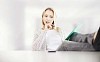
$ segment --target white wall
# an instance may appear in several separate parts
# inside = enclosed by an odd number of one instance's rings
[[[55,18],[56,26],[58,26],[60,27],[67,33],[72,30],[75,25],[79,24],[80,26],[80,27],[77,31],[77,32],[84,33],[91,33],[97,31],[97,30],[100,25],[100,8],[100,1],[98,0],[66,0],[60,0],[62,1],[54,0],[8,0],[0,0],[0,50],[31,50],[33,38],[34,34],[38,28],[41,28],[41,15],[44,9],[48,7],[52,7],[55,10],[56,14]]]

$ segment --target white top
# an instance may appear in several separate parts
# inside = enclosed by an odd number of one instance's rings
[[[32,45],[33,43],[32,50],[35,51],[41,51],[50,50],[48,51],[52,50],[50,51],[55,51],[63,41],[64,41],[65,37],[60,29],[58,33],[56,30],[50,30],[46,31],[40,30],[41,31],[37,31],[37,33],[35,33],[33,42]]]
[[[46,38],[47,50],[52,51],[56,51],[59,46],[61,45],[62,41],[60,34],[55,30],[48,30],[46,33]]]

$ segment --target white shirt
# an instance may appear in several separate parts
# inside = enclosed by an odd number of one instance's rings
[[[46,34],[46,38],[47,48],[48,51],[56,51],[58,47],[62,44],[62,40],[60,35],[57,31],[53,30],[48,30]]]

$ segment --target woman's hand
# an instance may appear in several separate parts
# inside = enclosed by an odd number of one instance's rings
[[[51,24],[45,24],[45,30],[49,30],[53,28],[52,27]]]

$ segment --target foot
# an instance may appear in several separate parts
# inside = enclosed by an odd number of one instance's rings
[[[93,46],[96,51],[100,51],[100,26],[98,32],[95,33],[94,37]]]

